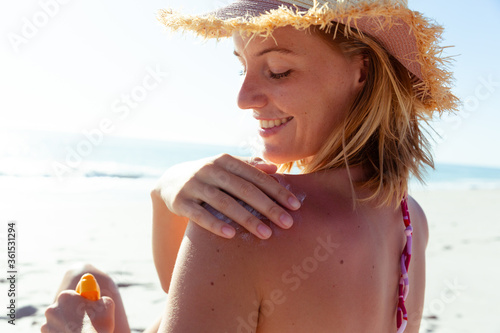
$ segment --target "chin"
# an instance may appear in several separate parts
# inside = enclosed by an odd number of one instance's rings
[[[275,164],[283,164],[287,163],[294,162],[301,159],[302,158],[297,158],[293,155],[292,154],[288,154],[282,151],[272,151],[265,149],[262,152],[262,157],[267,161],[271,162]]]

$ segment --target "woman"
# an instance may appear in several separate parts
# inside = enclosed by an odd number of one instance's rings
[[[406,195],[410,172],[420,178],[422,165],[433,165],[420,125],[436,111],[454,109],[456,100],[447,87],[450,75],[442,69],[437,40],[441,31],[400,1],[352,1],[312,3],[308,1],[241,0],[207,16],[195,17],[163,11],[159,18],[171,29],[187,29],[208,37],[233,36],[236,55],[244,67],[244,80],[238,98],[238,107],[251,111],[260,124],[264,159],[277,165],[287,173],[295,163],[303,170],[301,175],[275,174],[272,166],[259,160],[243,161],[227,155],[175,167],[168,171],[152,194],[154,214],[154,246],[155,263],[163,288],[168,294],[167,307],[159,325],[151,331],[171,332],[418,332],[423,305],[425,278],[425,249],[428,237],[425,215],[417,203]],[[64,297],[47,314],[46,330],[75,319],[54,310],[79,300],[77,295],[63,293]],[[120,309],[114,317],[103,311],[93,317],[108,325],[114,319],[117,325],[127,321]],[[411,257],[411,270],[407,273]]]

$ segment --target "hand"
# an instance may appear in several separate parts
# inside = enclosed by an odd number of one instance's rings
[[[96,301],[92,301],[88,300],[71,290],[66,290],[59,294],[55,303],[46,309],[45,314],[47,321],[41,328],[41,333],[72,333],[76,332],[109,333],[113,333],[115,324],[114,319],[115,304],[112,299],[108,297],[103,297]]]
[[[177,215],[186,217],[209,231],[226,238],[232,238],[235,234],[234,228],[216,218],[203,207],[201,203],[206,203],[242,226],[261,239],[268,239],[271,234],[271,229],[239,204],[234,198],[241,199],[277,225],[285,229],[291,227],[293,220],[283,207],[293,210],[300,208],[300,203],[295,196],[269,175],[277,172],[277,166],[266,163],[260,158],[249,159],[239,158],[224,154],[218,157],[180,164],[173,167],[164,174],[152,194],[154,196],[160,196],[170,211]]]

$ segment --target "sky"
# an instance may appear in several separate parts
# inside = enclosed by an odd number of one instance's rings
[[[189,35],[168,33],[154,18],[159,8],[173,8],[189,13],[202,13],[232,2],[228,0],[119,0],[26,0],[22,1],[2,1],[0,8],[0,132],[28,129],[92,134],[99,131],[105,135],[242,146],[255,142],[257,125],[250,112],[237,109],[236,98],[241,80],[241,66],[234,55],[232,41],[202,41]],[[410,8],[420,11],[445,27],[443,45],[455,47],[445,49],[445,56],[454,56],[453,68],[456,78],[454,92],[464,102],[457,115],[447,115],[433,123],[435,142],[434,149],[437,162],[446,163],[500,167],[499,143],[500,67],[497,60],[499,54],[500,0],[478,0],[473,2],[461,0],[409,0]]]

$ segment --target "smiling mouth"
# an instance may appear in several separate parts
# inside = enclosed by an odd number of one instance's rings
[[[260,128],[264,129],[268,129],[283,125],[293,119],[293,117],[289,117],[287,118],[278,119],[270,120],[259,120],[259,122]]]

